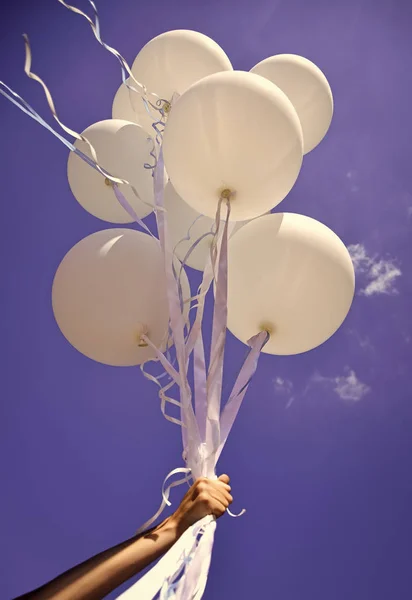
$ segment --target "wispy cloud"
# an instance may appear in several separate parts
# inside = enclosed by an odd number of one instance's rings
[[[359,187],[356,182],[357,178],[357,172],[353,170],[349,170],[346,174],[346,176],[350,183],[350,191],[354,193],[354,192],[358,192],[360,188]]]
[[[359,380],[356,373],[351,369],[347,375],[339,376],[334,379],[334,390],[342,400],[355,401],[355,402],[360,400],[370,391],[370,387]]]
[[[402,273],[398,266],[391,260],[381,260],[374,264],[373,264],[367,276],[371,280],[361,292],[364,296],[370,296],[374,294],[384,294],[393,295],[399,293],[395,286],[395,281]]]
[[[352,402],[357,402],[370,392],[370,387],[359,380],[354,370],[348,368],[344,375],[340,375],[335,377],[325,377],[318,373],[314,373],[310,379],[305,391],[306,394],[312,386],[317,384],[329,388],[337,394],[342,400]]]
[[[273,380],[273,384],[275,393],[280,394],[288,398],[288,402],[286,408],[290,406],[294,400],[293,391],[293,384],[290,380],[282,378],[278,376]]]
[[[368,270],[373,263],[373,259],[368,256],[364,245],[359,243],[357,244],[353,244],[348,246],[348,250],[350,255],[351,256],[355,271],[358,272],[363,273]]]
[[[290,380],[284,379],[280,377],[276,377],[273,381],[275,391],[282,393],[289,393],[291,392],[293,388],[293,384]]]
[[[396,279],[402,275],[401,271],[395,260],[391,258],[385,259],[380,259],[376,256],[369,256],[363,244],[354,244],[347,247],[352,259],[356,273],[365,279],[365,284],[360,291],[360,295],[370,296],[378,294],[394,295],[398,293],[396,286]]]
[[[355,329],[348,329],[347,334],[355,338],[358,343],[360,347],[364,352],[372,353],[376,350],[372,343],[369,337],[360,335],[358,331]]]

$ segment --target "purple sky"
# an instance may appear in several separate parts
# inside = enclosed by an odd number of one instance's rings
[[[103,37],[131,62],[143,44],[159,32],[185,27],[207,33],[225,48],[235,68],[247,70],[267,56],[284,52],[302,54],[317,63],[328,77],[335,97],[335,115],[327,138],[305,160],[299,180],[281,208],[323,220],[351,247],[358,273],[357,294],[350,314],[339,332],[321,348],[298,357],[263,356],[218,468],[231,474],[236,510],[245,507],[248,513],[240,519],[223,518],[219,523],[206,600],[264,598],[335,600],[406,600],[411,597],[412,471],[412,397],[411,234],[412,230],[411,107],[412,4],[406,0],[183,0],[148,2],[99,0]],[[109,226],[86,213],[71,195],[66,176],[67,148],[4,99],[0,98],[1,216],[1,385],[0,444],[2,489],[0,518],[1,552],[0,598],[8,599],[38,585],[81,560],[131,535],[158,507],[162,478],[181,463],[179,430],[162,418],[155,388],[141,377],[139,369],[116,369],[96,364],[76,352],[59,332],[51,311],[51,283],[62,256],[82,237]],[[111,104],[121,78],[117,62],[98,45],[85,21],[65,10],[56,0],[14,1],[2,6],[0,31],[1,77],[44,115],[49,114],[39,86],[24,77],[22,32],[30,34],[34,58],[33,67],[48,83],[63,121],[77,131],[111,115]],[[229,335],[227,354],[227,380],[233,380],[246,348]],[[176,506],[180,491],[171,496]]]

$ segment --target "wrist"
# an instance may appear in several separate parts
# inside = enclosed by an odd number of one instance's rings
[[[176,539],[179,539],[187,529],[188,529],[189,525],[183,517],[177,513],[172,514],[165,522],[165,526],[172,534],[176,536]]]

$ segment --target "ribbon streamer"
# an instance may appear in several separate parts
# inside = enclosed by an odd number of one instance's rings
[[[213,477],[216,462],[215,455],[220,443],[220,407],[222,387],[224,353],[227,323],[227,254],[228,228],[230,213],[230,202],[227,200],[227,214],[222,237],[218,248],[212,247],[212,256],[219,255],[213,318],[211,347],[209,371],[207,377],[207,409],[206,432],[206,446],[208,453],[207,462],[205,466],[206,476]],[[220,224],[220,212],[222,201],[221,197],[216,216],[218,231]],[[214,262],[212,258],[213,267]]]
[[[72,12],[81,16],[86,19],[90,26],[96,39],[102,46],[106,50],[116,57],[120,64],[122,73],[122,80],[125,85],[129,89],[129,93],[132,92],[139,94],[143,101],[147,112],[152,118],[151,109],[155,110],[161,113],[162,119],[166,116],[163,108],[165,104],[168,104],[167,100],[162,99],[156,94],[152,92],[149,93],[145,85],[137,81],[132,72],[127,62],[119,52],[114,48],[103,42],[100,30],[100,23],[97,8],[93,0],[88,0],[93,10],[95,21],[93,22],[91,18],[84,12],[76,7],[70,5],[63,0],[57,1]],[[138,88],[138,90],[129,83],[126,73]],[[155,99],[155,105],[149,99],[149,95]],[[155,131],[157,132],[156,126]]]
[[[176,281],[173,271],[173,256],[169,244],[166,215],[165,211],[156,209],[164,207],[163,200],[163,168],[164,170],[162,148],[160,148],[158,160],[154,175],[154,181],[156,214],[160,243],[164,254],[170,319],[170,323],[174,341],[181,380],[180,390],[181,408],[181,420],[187,426],[182,428],[182,436],[184,448],[188,448],[187,456],[188,464],[196,478],[200,475],[198,464],[198,451],[200,444],[200,437],[191,402],[191,394],[186,372],[186,353],[184,337],[183,317],[180,304]]]
[[[157,512],[149,519],[138,529],[136,533],[137,535],[142,533],[149,529],[163,512],[166,506],[171,506],[171,503],[169,501],[170,492],[171,488],[178,486],[186,482],[190,479],[191,473],[190,468],[176,468],[169,473],[164,480],[162,486],[162,502]],[[166,483],[170,477],[179,473],[184,473],[187,475],[183,478],[178,480],[171,483],[166,487]]]
[[[240,370],[229,398],[225,406],[220,419],[221,427],[221,440],[216,457],[216,461],[218,460],[226,442],[252,378],[256,371],[260,354],[263,348],[268,341],[270,336],[267,331],[263,331],[249,339],[247,343],[250,347],[248,354]]]

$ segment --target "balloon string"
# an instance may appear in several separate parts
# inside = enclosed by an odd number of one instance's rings
[[[171,376],[170,370],[175,371],[173,366],[170,362],[169,358],[165,357],[155,345],[145,336],[144,341],[155,350],[156,358],[141,364],[140,369],[145,378],[153,382],[159,387],[158,396],[161,402],[161,411],[166,420],[181,427],[184,426],[181,420],[175,418],[167,414],[166,409],[166,403],[181,407],[181,403],[177,400],[166,395],[166,392],[176,384],[179,379]],[[152,375],[145,370],[145,365],[149,362],[160,362],[160,354],[169,366],[162,375],[156,377]],[[162,385],[159,380],[165,373],[171,378],[170,382],[163,386]]]
[[[148,344],[155,352],[158,359],[167,372],[174,381],[179,387],[182,385],[181,377],[179,373],[165,356],[155,345],[145,333],[141,338],[144,342]]]
[[[191,393],[187,377],[187,359],[185,339],[185,322],[183,313],[181,283],[180,279],[176,275],[173,252],[169,246],[169,240],[166,211],[164,209],[164,183],[162,175],[163,171],[162,134],[161,129],[155,139],[159,146],[154,173],[154,180],[155,212],[160,242],[164,257],[168,300],[170,317],[169,324],[172,333],[181,380],[180,390],[181,406],[181,420],[187,426],[182,428],[182,437],[184,452],[186,451],[187,460],[191,467],[196,469],[196,477],[198,468],[198,454],[200,446],[200,438],[192,403]],[[175,102],[178,95],[174,94],[171,100],[171,105]]]
[[[160,241],[164,257],[170,321],[181,380],[180,392],[181,402],[181,418],[188,428],[182,428],[183,447],[190,446],[190,453],[188,457],[188,463],[193,470],[197,463],[197,455],[200,444],[200,439],[191,399],[191,393],[187,378],[185,338],[184,329],[184,320],[182,312],[181,299],[178,288],[173,262],[173,255],[169,243],[166,214],[155,210]],[[160,146],[158,159],[155,171],[154,184],[156,206],[163,207],[164,182],[162,177],[163,161],[162,149]],[[195,470],[194,474],[198,476]]]
[[[222,235],[219,239],[219,245],[215,237],[211,248],[213,269],[218,263],[218,275],[217,280],[215,273],[216,289],[213,315],[212,334],[209,369],[207,375],[207,408],[206,431],[206,447],[211,456],[211,460],[205,461],[207,476],[214,471],[216,462],[214,456],[218,449],[220,442],[220,412],[223,372],[224,351],[225,347],[227,320],[227,251],[228,229],[230,214],[230,201],[226,198],[226,206],[227,212]],[[221,196],[216,214],[216,230],[219,230],[221,217],[220,212],[224,198]]]
[[[163,388],[158,379],[171,375],[165,369],[161,375],[155,377],[147,372],[146,365],[151,362],[161,362],[156,354],[156,357],[147,361],[140,366],[141,371],[146,378],[156,384],[160,389],[158,395],[161,400],[161,410],[166,419],[180,426],[181,422],[167,415],[165,407],[167,401],[180,406],[179,402],[165,395],[166,391],[175,384],[175,381]],[[197,314],[194,325],[189,329],[185,337],[185,343],[188,349],[188,358],[193,351],[195,344],[191,345],[189,339],[194,340],[193,330],[199,323],[199,319],[204,307],[204,300],[210,286],[210,280],[208,285],[204,286],[201,284],[198,289],[198,293],[188,299],[183,301],[184,304],[191,303],[197,299],[198,303],[190,306],[189,311],[197,308]],[[185,258],[181,265],[178,283],[181,290],[181,278],[186,265]],[[190,240],[190,231],[194,224],[192,223],[186,236],[181,241],[186,240]],[[194,249],[199,241],[197,239],[192,245],[186,256]],[[169,355],[167,359],[174,368],[177,359],[171,360]],[[170,334],[166,341],[166,348],[170,342]],[[190,326],[189,314],[186,321]],[[174,249],[173,254],[176,259],[175,249]]]
[[[262,331],[251,338],[247,342],[250,348],[238,374],[230,396],[221,414],[220,422],[221,426],[221,439],[216,458],[218,460],[226,442],[243,400],[249,385],[256,371],[260,355],[270,336],[267,331]]]
[[[50,132],[72,151],[75,151],[75,146],[69,141],[59,134],[46,122],[40,116],[28,103],[11,88],[2,81],[0,81],[0,93],[16,106],[23,112],[35,120]]]
[[[86,19],[90,26],[96,39],[102,47],[116,57],[120,64],[121,68],[123,82],[129,90],[129,92],[133,92],[139,94],[149,115],[153,118],[150,110],[156,110],[165,118],[166,114],[163,108],[170,103],[166,100],[162,99],[156,94],[152,92],[149,93],[145,85],[137,81],[132,72],[127,62],[121,54],[114,48],[103,42],[101,35],[99,17],[97,8],[93,0],[88,0],[93,10],[95,21],[93,22],[91,18],[83,11],[67,3],[63,0],[58,0],[58,2],[74,13],[79,15]],[[130,84],[126,76],[126,73],[138,88],[138,90]],[[149,99],[149,95],[156,101],[154,105]]]
[[[124,180],[112,176],[99,166],[95,149],[89,141],[83,136],[68,127],[62,123],[58,116],[52,96],[47,86],[41,78],[31,71],[32,55],[28,36],[24,33],[23,37],[25,42],[25,60],[24,71],[27,76],[41,85],[43,89],[47,102],[53,117],[64,131],[76,139],[76,140],[84,142],[89,148],[92,155],[93,162],[95,167],[103,176],[108,178],[113,183],[121,184],[128,183]]]
[[[215,236],[215,231],[211,230],[203,234],[192,243],[190,247],[187,251],[182,261],[180,272],[181,273],[189,258],[193,252],[202,240],[209,236]],[[190,242],[192,238],[191,237],[191,231],[195,224],[202,218],[205,216],[200,214],[194,220],[190,226],[188,230],[186,235],[176,244],[173,250],[173,253],[176,257],[176,251],[180,244],[186,241]]]
[[[190,332],[187,342],[187,354],[190,355],[196,345],[197,339],[200,334],[200,329],[203,317],[205,298],[210,288],[212,281],[217,278],[215,276],[217,253],[216,248],[221,234],[219,230],[220,224],[220,208],[219,210],[219,220],[215,219],[215,222],[210,232],[213,236],[209,256],[204,269],[202,281],[198,288],[197,295],[193,296],[191,300],[198,300],[198,304],[191,307],[197,309],[195,320]],[[197,243],[197,240],[187,252],[183,262],[185,266],[185,262]],[[189,229],[188,235],[186,239],[190,239],[190,230],[198,219],[196,219]]]
[[[152,177],[154,177],[154,170],[156,166],[157,162],[156,149],[155,142],[152,137],[148,139],[150,139],[152,143],[152,147],[149,153],[153,160],[153,164],[148,163],[144,163],[144,168],[152,171]]]
[[[160,362],[157,356],[156,357],[147,361],[140,366],[141,371],[146,378],[154,383],[161,388],[158,394],[162,401],[161,405],[162,411],[165,417],[170,421],[164,410],[165,402],[172,400],[169,398],[162,395],[166,391],[159,382],[160,379],[166,376],[170,376],[166,370],[159,376],[153,376],[146,371],[146,365],[151,362]],[[188,312],[199,307],[201,302],[204,304],[204,298],[209,288],[208,287],[202,291],[202,286],[199,286],[198,293],[186,300],[183,300],[183,304],[187,304],[197,300],[198,304],[190,306]],[[186,264],[185,259],[181,265],[178,281],[181,297],[181,290],[182,284],[181,280]],[[188,331],[185,337],[185,342],[186,344],[191,334],[189,313],[186,322],[188,329]],[[181,241],[189,239],[190,241],[190,231],[194,223],[192,223],[186,236]],[[187,254],[196,246],[199,240],[196,240],[192,245]],[[166,346],[167,348],[170,342],[171,334],[169,333],[166,342]],[[168,361],[174,366],[176,362],[176,358],[172,361],[168,356]],[[173,258],[177,258],[174,248],[173,254]],[[181,404],[173,400],[173,404]],[[175,419],[173,423],[178,423]],[[165,212],[167,215],[167,211],[165,208]],[[174,385],[175,381],[171,384]]]
[[[166,107],[170,107],[171,102],[165,99],[161,98],[153,92],[149,92],[144,84],[137,81],[127,62],[117,50],[103,42],[100,32],[100,24],[97,7],[93,1],[88,0],[93,9],[95,20],[94,24],[87,14],[75,7],[68,4],[63,0],[57,0],[64,6],[73,12],[82,16],[88,21],[97,40],[103,47],[117,58],[121,66],[123,84],[128,88],[130,103],[134,112],[136,112],[134,108],[131,92],[137,93],[142,100],[146,111],[152,119],[155,118],[151,111],[154,110],[160,113],[160,118],[151,123],[154,130],[157,144],[161,145],[162,136],[167,116]],[[138,90],[129,83],[130,78],[141,89]],[[126,78],[126,71],[129,76],[129,79]],[[153,99],[155,103],[150,100],[149,97]]]
[[[143,365],[140,366],[141,371],[145,378],[153,382],[161,388],[158,393],[158,396],[161,401],[161,411],[165,419],[172,423],[181,427],[182,423],[180,420],[170,416],[166,412],[166,402],[181,407],[180,402],[166,395],[166,392],[174,385],[174,382],[171,382],[165,386],[161,386],[155,377],[152,376],[145,370]]]

